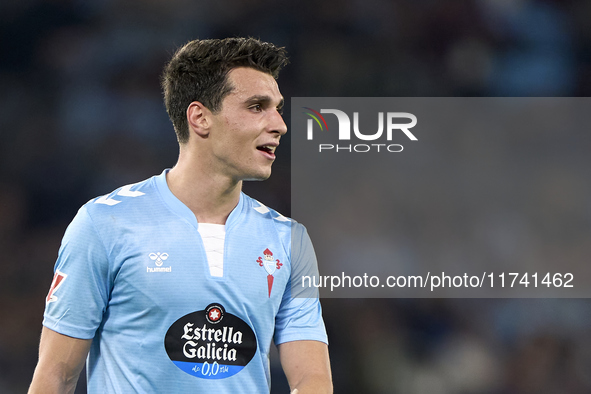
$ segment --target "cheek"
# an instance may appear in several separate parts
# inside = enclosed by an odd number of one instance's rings
[[[243,161],[248,161],[252,160],[253,152],[251,152],[251,148],[249,142],[238,135],[230,136],[229,135],[229,139],[227,139],[222,147],[225,151],[225,154],[231,156],[231,159]]]

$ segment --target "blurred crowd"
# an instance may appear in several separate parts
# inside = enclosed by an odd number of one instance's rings
[[[147,178],[174,164],[179,149],[161,99],[159,76],[163,65],[175,49],[191,39],[250,35],[287,47],[292,62],[280,76],[279,84],[285,98],[312,96],[587,96],[591,95],[591,3],[583,0],[394,0],[326,0],[320,1],[221,0],[213,2],[182,0],[11,0],[0,2],[0,246],[4,257],[0,279],[0,393],[25,393],[35,366],[44,303],[60,241],[66,226],[83,203],[120,186]],[[323,304],[330,343],[336,393],[535,394],[591,392],[591,306],[587,299],[372,299],[326,299]],[[245,185],[245,191],[283,213],[290,215],[289,141],[280,147],[271,180]],[[591,218],[589,186],[578,184],[586,178],[566,177],[558,171],[555,183],[545,183],[540,198],[553,198],[559,213],[569,213],[570,204],[583,204],[587,213],[572,234],[590,235]],[[567,237],[556,234],[556,255],[572,256]],[[493,235],[510,238],[511,224],[491,221]],[[414,196],[401,193],[397,204],[415,204]],[[458,251],[467,246],[460,236],[450,240]],[[286,392],[279,373],[273,392]],[[568,150],[553,159],[558,163],[568,159]],[[591,250],[580,247],[575,252],[588,258]],[[577,239],[577,245],[591,244],[588,240]],[[455,215],[464,207],[451,205]]]

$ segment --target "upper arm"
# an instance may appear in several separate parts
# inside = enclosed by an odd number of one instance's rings
[[[79,339],[60,334],[43,326],[40,344],[39,353],[39,359],[29,391],[30,394],[37,393],[73,393],[80,373],[84,365],[85,360],[91,345],[92,339]]]
[[[332,393],[332,383],[330,363],[328,351],[328,346],[324,343],[319,341],[305,340],[281,343],[278,347],[280,360],[291,390],[298,389],[297,394],[316,393]]]
[[[46,302],[43,325],[50,329],[68,336],[88,339],[93,338],[97,329],[101,323],[108,304],[110,292],[113,285],[113,266],[110,261],[103,239],[89,214],[87,206],[83,206],[68,227],[63,238],[54,270],[55,275]],[[59,275],[60,281],[56,280]]]
[[[280,360],[291,389],[293,393],[303,394],[310,393],[332,393],[332,382],[326,332],[323,321],[317,288],[304,288],[298,285],[302,277],[318,275],[317,261],[311,241],[304,226],[298,223],[294,223],[292,228],[291,247],[291,277],[276,318],[275,342],[278,346]]]
[[[276,315],[274,340],[276,344],[295,341],[312,340],[327,343],[328,341],[322,315],[322,311],[318,296],[318,289],[314,287],[308,288],[301,287],[301,277],[306,276],[318,276],[317,261],[311,241],[303,225],[295,222],[292,227],[291,240],[290,278],[287,284],[280,307]]]

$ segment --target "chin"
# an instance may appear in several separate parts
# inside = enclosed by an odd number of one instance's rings
[[[270,174],[255,176],[250,176],[243,179],[245,181],[263,181],[269,178],[271,174],[269,173]]]
[[[258,173],[254,174],[250,174],[246,175],[243,179],[245,181],[262,181],[268,179],[271,175],[271,171],[270,169],[267,171],[262,171]]]
[[[248,168],[243,168],[242,174],[239,175],[239,179],[245,181],[262,181],[267,179],[271,176],[272,172],[271,166],[267,164],[268,165],[260,166],[255,166]]]

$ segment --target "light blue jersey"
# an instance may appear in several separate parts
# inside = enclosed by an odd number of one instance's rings
[[[212,276],[194,214],[172,194],[167,185],[165,172],[143,182],[121,188],[108,195],[90,201],[82,207],[66,231],[55,268],[55,275],[47,300],[43,324],[51,330],[73,337],[93,340],[87,364],[88,393],[264,393],[270,390],[269,353],[272,340],[277,344],[297,340],[327,341],[318,298],[292,298],[290,293],[292,269],[316,269],[316,263],[311,243],[304,227],[243,194],[226,222],[223,256],[223,276]]]

